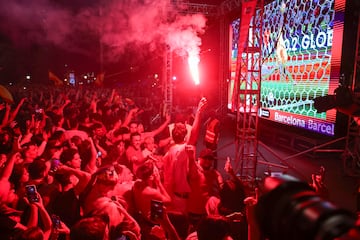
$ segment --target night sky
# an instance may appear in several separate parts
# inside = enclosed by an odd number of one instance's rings
[[[201,15],[180,15],[167,6],[168,0],[139,1],[131,0],[116,1],[106,0],[78,0],[69,2],[65,0],[16,0],[10,1],[0,0],[0,70],[0,83],[5,84],[9,82],[21,82],[26,74],[32,75],[33,83],[46,81],[48,69],[60,76],[69,71],[74,71],[78,74],[89,72],[98,72],[102,69],[108,74],[120,73],[119,78],[129,79],[136,78],[151,72],[161,71],[164,46],[169,46],[179,59],[183,60],[190,50],[201,54],[209,49],[219,44],[209,39],[203,39],[215,33],[214,26],[208,25],[208,19]],[[194,1],[194,3],[219,4],[220,1]]]

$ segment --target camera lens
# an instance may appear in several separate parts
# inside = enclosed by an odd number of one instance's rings
[[[285,176],[268,177],[265,179],[262,191],[265,194],[261,196],[255,210],[256,218],[263,234],[271,240],[286,240],[290,239],[295,240],[312,240],[310,239],[322,240],[333,239],[340,236],[345,233],[354,226],[356,219],[356,215],[347,210],[339,208],[330,202],[325,200],[318,196],[306,182],[301,182],[294,178],[284,175]]]

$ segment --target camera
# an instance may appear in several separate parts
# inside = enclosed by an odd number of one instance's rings
[[[129,240],[131,239],[127,236],[123,234],[121,236],[116,238],[116,240]]]
[[[332,203],[322,198],[310,187],[308,183],[299,181],[299,180],[288,175],[277,176],[265,177],[263,185],[259,188],[262,194],[255,208],[255,218],[263,235],[270,240],[286,240],[290,239],[295,240],[328,240],[333,239],[347,235],[349,231],[354,229],[357,218],[356,214],[348,210],[337,207]],[[358,238],[348,238],[348,235],[346,239],[360,239]]]
[[[355,111],[356,112],[350,114],[351,115],[355,113],[355,115],[357,115],[360,113],[356,113],[359,109],[359,107],[358,106],[353,109],[352,105],[355,103],[357,98],[355,93],[348,87],[344,86],[341,85],[334,90],[334,94],[330,95],[322,96],[314,98],[314,108],[320,113],[335,108],[341,109],[345,109],[350,108],[351,110],[355,110]]]
[[[151,205],[150,214],[151,220],[162,219],[163,217],[163,202],[161,201],[156,200],[152,199],[151,201]]]
[[[26,192],[26,196],[31,203],[35,202],[39,202],[39,200],[37,190],[35,185],[26,185],[25,188]]]
[[[50,171],[51,173],[55,173],[58,169],[60,164],[60,160],[58,159],[51,159],[51,164]]]

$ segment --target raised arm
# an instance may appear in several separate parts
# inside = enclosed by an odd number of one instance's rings
[[[236,175],[234,171],[232,166],[230,157],[227,157],[227,159],[225,163],[224,169],[226,173],[230,176],[232,180],[236,181],[240,181]]]
[[[115,89],[113,89],[109,98],[108,97],[107,105],[111,105],[114,99],[115,93]]]
[[[140,109],[138,108],[134,108],[130,110],[125,119],[122,125],[123,126],[127,127],[131,121],[132,119],[138,111]]]
[[[31,139],[33,135],[32,132],[33,127],[34,129],[35,123],[35,115],[33,114],[32,113],[31,120],[27,120],[26,123],[26,130],[24,136],[23,134],[20,140],[20,145],[22,145],[28,142],[30,142]]]
[[[91,174],[87,172],[77,169],[72,168],[65,165],[61,165],[57,171],[60,173],[63,172],[72,174],[77,177],[79,181],[78,182],[74,187],[74,192],[75,190],[76,195],[80,195],[84,190],[88,184],[91,178]]]
[[[45,130],[41,129],[41,132],[43,137],[43,141],[41,143],[38,147],[38,156],[40,156],[44,153],[48,140],[48,133],[45,132]]]
[[[64,104],[62,104],[59,108],[59,113],[60,111],[63,116],[63,111],[65,107],[71,103],[71,100],[68,99],[64,97],[65,101]]]
[[[8,159],[2,171],[0,176],[1,180],[5,180],[8,181],[12,173],[15,161],[20,154],[21,153],[17,152],[13,154],[12,154]]]
[[[39,193],[38,194],[39,202],[33,203],[36,205],[38,209],[38,213],[40,214],[40,218],[43,225],[43,227],[42,229],[44,233],[44,239],[49,239],[52,229],[52,221],[47,211],[44,206],[42,199]]]
[[[192,170],[197,168],[195,152],[195,146],[191,145],[186,145],[185,148],[186,153],[189,159],[189,163],[188,161],[190,171],[192,171]]]
[[[171,118],[170,114],[166,114],[166,118],[163,124],[156,129],[150,132],[147,132],[143,133],[147,136],[151,136],[154,137],[162,132],[169,124],[171,120]],[[145,139],[145,136],[142,138]]]
[[[164,211],[163,218],[159,219],[160,224],[167,234],[168,236],[168,240],[179,240],[181,239],[178,234],[175,228],[171,222],[169,218],[166,210],[164,206],[163,213]]]
[[[8,124],[9,123],[9,119],[11,107],[11,105],[7,103],[5,105],[5,113],[2,120],[1,124],[1,128],[2,127]]]
[[[258,191],[259,191],[257,187],[255,190],[255,196],[251,196],[246,198],[244,201],[244,202],[246,206],[246,215],[248,223],[248,235],[249,235],[248,239],[255,240],[263,239],[261,238],[261,234],[257,221],[256,222],[255,210],[255,205],[257,204],[258,200],[258,195],[259,195]]]
[[[12,122],[16,117],[21,107],[26,99],[27,98],[22,98],[15,109],[13,110],[15,111],[12,111],[9,117],[9,122]]]
[[[188,138],[187,144],[192,145],[196,145],[200,129],[200,125],[202,113],[204,111],[206,104],[207,106],[207,102],[206,98],[202,98],[199,103],[198,106],[195,116],[195,118],[192,127],[189,139]]]
[[[154,172],[154,182],[157,189],[160,193],[161,197],[161,201],[165,203],[169,203],[171,202],[171,198],[169,194],[167,192],[161,181],[159,171],[155,165],[153,170]]]
[[[92,97],[89,109],[92,113],[96,113],[97,111],[97,102],[98,102],[96,93],[94,93]]]
[[[85,170],[91,173],[91,174],[95,172],[96,172],[97,168],[96,162],[97,160],[97,150],[94,143],[93,139],[90,136],[88,139],[89,143],[90,141],[90,146],[91,156],[90,161],[87,163],[86,168],[88,170]]]

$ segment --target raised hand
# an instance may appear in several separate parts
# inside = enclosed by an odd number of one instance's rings
[[[198,107],[198,111],[203,111],[205,107],[207,104],[207,100],[204,96],[199,102]]]
[[[231,174],[234,172],[232,167],[230,157],[227,157],[227,159],[225,163],[224,169],[226,173]]]
[[[171,115],[168,113],[166,113],[165,118],[166,122],[170,122],[171,120]]]
[[[258,200],[259,192],[258,188],[255,188],[255,196],[251,196],[244,199],[244,204],[247,206],[253,206],[257,204]]]
[[[23,98],[19,101],[19,105],[21,105],[28,99],[25,97]]]

